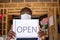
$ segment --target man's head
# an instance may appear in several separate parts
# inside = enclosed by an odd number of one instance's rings
[[[26,7],[22,9],[21,8],[20,15],[21,15],[21,19],[31,19],[32,14],[32,10],[30,8]]]
[[[26,7],[22,9],[21,8],[20,14],[22,19],[22,14],[25,20],[25,18],[23,14],[26,14],[31,15],[28,17],[31,17],[32,13],[32,10],[30,8]],[[12,19],[11,21],[10,19],[10,23],[12,26],[12,21],[14,19],[20,19],[15,17],[17,16],[14,15],[13,14]]]
[[[30,8],[26,7],[22,9],[21,9],[20,13],[21,15],[26,13],[30,15],[32,15],[32,10]]]

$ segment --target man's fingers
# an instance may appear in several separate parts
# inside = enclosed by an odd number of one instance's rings
[[[8,36],[11,38],[17,37],[16,36],[15,32],[11,31],[8,33]]]
[[[12,31],[11,35],[12,34],[15,38],[16,37],[16,33]]]
[[[13,38],[11,32],[8,36],[11,38],[9,39]]]
[[[9,37],[14,39],[14,37],[12,36]]]
[[[11,31],[13,34],[17,34],[15,32]]]

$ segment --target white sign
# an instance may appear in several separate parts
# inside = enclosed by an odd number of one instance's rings
[[[16,34],[16,37],[19,38],[37,38],[38,36],[38,34],[37,34],[39,30],[39,26],[38,28],[39,24],[39,20],[37,19],[24,20],[18,19],[13,19],[13,30]]]
[[[53,16],[50,16],[49,21],[49,26],[50,26],[54,25],[53,18]]]

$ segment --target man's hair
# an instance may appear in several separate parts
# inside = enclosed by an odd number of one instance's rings
[[[32,10],[30,8],[26,7],[22,9],[21,9],[20,13],[22,14],[22,12],[29,12],[30,15],[32,15]]]

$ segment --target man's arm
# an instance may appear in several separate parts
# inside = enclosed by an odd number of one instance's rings
[[[6,37],[8,38],[5,40],[11,40],[10,37]]]
[[[16,35],[15,32],[12,31],[12,27],[13,27],[11,24],[11,30],[8,32],[6,40],[9,40],[14,39],[15,35]]]

